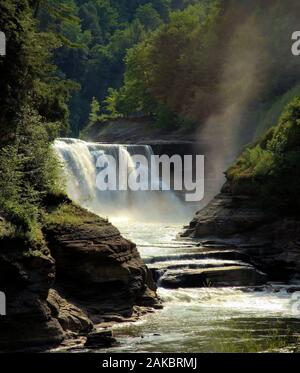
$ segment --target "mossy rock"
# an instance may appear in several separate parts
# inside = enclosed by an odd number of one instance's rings
[[[63,202],[58,205],[48,207],[44,215],[43,220],[43,225],[48,228],[63,227],[74,227],[82,225],[89,225],[93,224],[99,226],[108,224],[107,220],[98,216],[79,206],[74,203],[69,199],[65,199]]]

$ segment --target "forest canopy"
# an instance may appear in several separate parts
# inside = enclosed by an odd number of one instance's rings
[[[50,145],[56,137],[63,135],[78,136],[86,125],[101,126],[104,121],[116,118],[149,117],[153,124],[171,131],[177,128],[212,128],[213,137],[225,138],[239,135],[239,130],[243,128],[243,145],[279,122],[277,139],[285,136],[284,117],[279,118],[286,105],[292,101],[294,106],[289,106],[286,113],[298,112],[299,102],[292,100],[300,94],[300,69],[298,59],[291,54],[291,35],[299,26],[300,3],[292,0],[247,0],[242,2],[237,0],[63,0],[7,0],[0,2],[0,30],[4,32],[8,41],[6,57],[0,57],[1,90],[0,97],[0,209],[7,212],[28,231],[37,234],[44,201],[50,196],[59,196],[62,192],[60,166]],[[244,159],[231,175],[238,186],[244,172],[244,164],[248,165],[247,156],[251,157],[249,176],[255,176],[262,157],[266,161],[261,168],[268,170],[268,161],[276,159],[276,173],[282,164],[276,148],[254,147],[243,155]],[[287,159],[292,168],[298,158],[294,148],[281,159]],[[287,121],[296,132],[296,122],[291,119]]]
[[[44,0],[36,2],[36,14],[40,22],[41,31],[54,32],[60,41],[60,47],[55,50],[54,61],[58,68],[59,77],[77,82],[80,89],[72,95],[70,106],[70,117],[71,131],[75,136],[88,123],[89,111],[91,103],[94,98],[101,102],[108,96],[112,89],[119,89],[122,84],[125,65],[124,59],[128,50],[144,40],[162,25],[169,22],[171,11],[185,8],[196,1],[192,0],[81,0]],[[103,104],[104,113],[110,112],[105,109]]]
[[[260,122],[264,114],[271,109],[274,102],[298,84],[300,74],[297,60],[290,53],[290,35],[298,26],[299,3],[293,0],[283,1],[248,0],[243,2],[236,0],[134,0],[130,1],[112,0],[45,0],[34,2],[34,11],[38,21],[40,31],[54,34],[58,46],[54,51],[54,62],[57,67],[57,78],[75,82],[77,89],[72,92],[69,107],[70,134],[77,136],[84,127],[90,123],[89,119],[92,102],[97,101],[100,107],[99,121],[119,117],[149,116],[160,125],[171,129],[177,126],[200,125],[235,102],[246,107],[245,120],[254,133],[257,121],[262,128],[266,125]]]

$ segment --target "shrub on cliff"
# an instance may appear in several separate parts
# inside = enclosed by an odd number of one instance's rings
[[[59,165],[51,150],[51,142],[67,124],[68,113],[66,104],[68,100],[68,84],[54,77],[55,68],[51,60],[53,49],[59,46],[58,40],[53,33],[40,32],[34,13],[34,2],[21,0],[9,0],[0,3],[0,28],[5,34],[8,40],[6,56],[0,59],[0,79],[1,83],[0,102],[0,209],[16,226],[18,232],[27,238],[33,240],[41,238],[39,220],[41,213],[41,202],[47,194],[60,192],[59,179]]]
[[[300,174],[299,170],[300,158],[300,96],[291,101],[287,106],[281,116],[278,125],[269,130],[260,141],[244,151],[236,164],[227,171],[227,176],[232,192],[236,194],[243,193],[255,195],[263,205],[276,209],[282,212],[290,212],[295,214],[299,214],[300,202],[298,191],[300,183]]]
[[[62,184],[60,180],[60,165],[51,147],[46,123],[41,123],[41,117],[34,111],[27,107],[19,113],[17,121],[17,130],[15,134],[15,141],[8,145],[0,148],[0,208],[8,214],[13,222],[23,233],[31,239],[39,238],[39,230],[38,223],[41,212],[41,204],[47,195],[52,194],[59,194],[62,190]]]

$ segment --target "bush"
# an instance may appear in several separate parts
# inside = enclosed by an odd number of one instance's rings
[[[60,179],[61,172],[59,163],[50,144],[47,128],[47,124],[42,122],[40,117],[33,111],[25,108],[18,117],[17,122],[17,133],[15,141],[12,145],[5,146],[0,149],[0,208],[8,214],[13,223],[19,227],[20,232],[22,232],[30,239],[39,239],[40,235],[39,222],[41,211],[40,207],[43,200],[48,194],[57,194],[62,193],[63,189]]]
[[[287,106],[281,116],[278,125],[269,131],[258,143],[247,149],[243,153],[236,164],[227,171],[227,177],[230,183],[233,193],[246,193],[254,194],[260,201],[264,205],[275,209],[285,213],[288,212],[295,214],[299,214],[300,200],[298,193],[300,182],[299,163],[300,165],[300,97],[291,101]]]

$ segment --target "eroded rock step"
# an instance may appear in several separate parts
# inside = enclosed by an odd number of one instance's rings
[[[242,261],[247,263],[251,263],[250,257],[246,254],[233,250],[228,250],[216,250],[206,251],[195,253],[190,253],[175,255],[177,254],[171,255],[157,256],[149,258],[144,259],[145,263],[149,265],[155,263],[160,262],[164,262],[178,260],[191,260],[191,263],[193,260],[206,259],[214,259],[233,260]]]
[[[148,266],[151,270],[154,278],[159,286],[167,288],[184,288],[207,287],[228,287],[259,286],[267,283],[267,275],[255,268],[248,254],[232,249],[233,245],[223,245],[222,242],[213,242],[206,241],[207,246],[201,245],[198,246],[198,252],[174,254],[172,255],[165,255],[148,258],[146,260]]]
[[[178,270],[167,270],[159,280],[160,286],[167,288],[183,288],[206,287],[221,287],[244,286],[253,286],[262,285],[267,282],[267,276],[263,273],[250,266],[236,265],[234,266],[230,266],[207,268],[203,268],[193,269],[189,268]]]

